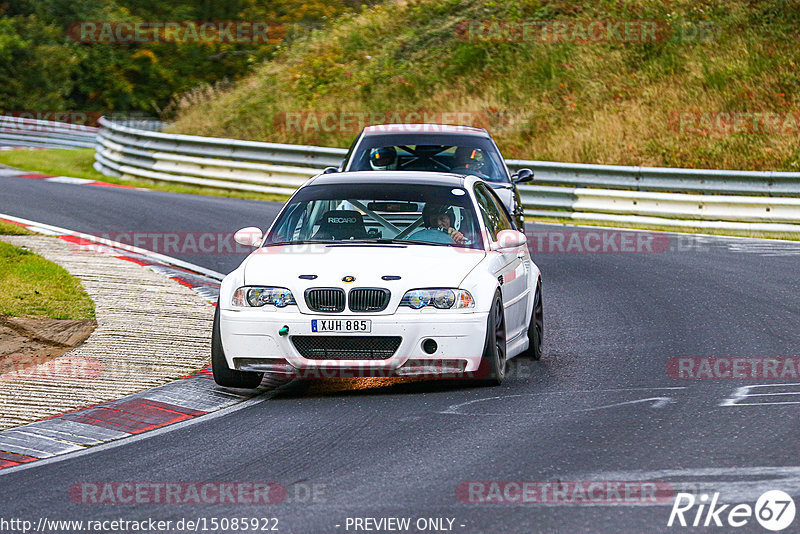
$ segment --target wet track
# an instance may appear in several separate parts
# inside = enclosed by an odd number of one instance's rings
[[[178,520],[182,519],[277,517],[280,532],[354,532],[346,518],[375,517],[450,518],[453,532],[667,532],[671,503],[474,503],[457,490],[467,481],[654,481],[720,495],[725,502],[753,504],[765,489],[782,489],[800,498],[800,379],[678,380],[667,374],[671,357],[800,357],[800,247],[789,243],[670,235],[662,251],[635,253],[533,250],[544,276],[545,352],[541,362],[513,361],[509,378],[498,388],[476,388],[462,382],[353,380],[322,384],[293,383],[276,396],[219,417],[199,418],[197,422],[58,461],[0,475],[0,518]],[[0,212],[84,232],[229,232],[248,225],[266,226],[280,207],[274,203],[79,186],[0,177]],[[273,505],[75,504],[67,492],[78,482],[278,482],[288,489],[286,501]],[[227,273],[242,260],[237,254],[178,254],[181,259]],[[563,232],[559,227],[530,225],[529,232]],[[764,531],[753,520],[739,531]],[[748,396],[779,391],[783,396]]]

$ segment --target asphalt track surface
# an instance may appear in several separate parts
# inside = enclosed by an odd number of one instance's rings
[[[659,504],[478,503],[461,501],[456,489],[466,481],[658,481],[709,495],[719,491],[721,502],[753,504],[765,489],[780,489],[800,498],[800,379],[675,380],[666,373],[670,357],[799,357],[800,339],[800,246],[764,241],[670,236],[667,250],[653,253],[535,253],[534,258],[544,274],[545,352],[541,362],[513,361],[509,377],[500,387],[484,389],[461,381],[418,380],[401,382],[353,380],[330,383],[292,383],[275,397],[218,417],[210,417],[83,454],[0,475],[0,518],[83,520],[277,517],[279,532],[356,532],[347,518],[411,517],[413,523],[419,518],[453,518],[452,532],[623,532],[694,531],[698,528],[666,527],[672,502]],[[249,225],[266,226],[280,207],[274,203],[81,186],[0,177],[0,212],[80,231],[227,232]],[[275,481],[287,487],[287,501],[273,505],[75,504],[67,491],[78,482],[136,482]],[[180,258],[226,273],[239,264],[242,255],[184,254]],[[750,397],[727,403],[742,386],[762,386],[743,393],[781,392],[787,395]],[[744,528],[715,528],[711,531],[766,532],[752,517]],[[316,499],[305,498],[311,486],[319,491]],[[528,230],[554,231],[554,227],[533,227]],[[696,507],[685,517],[693,521]]]

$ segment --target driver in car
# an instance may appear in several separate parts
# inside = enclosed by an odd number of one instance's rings
[[[426,241],[438,243],[451,243],[464,244],[466,240],[464,235],[452,226],[453,218],[453,211],[446,206],[441,204],[437,204],[427,203],[423,209],[422,214],[422,218],[425,229],[417,231],[408,238],[412,240]]]
[[[370,150],[369,157],[369,162],[371,169],[376,171],[389,170],[396,170],[398,162],[397,152],[395,148],[391,146],[388,147],[374,148]]]
[[[486,166],[483,153],[480,149],[464,146],[460,146],[455,150],[454,157],[454,163],[450,171],[457,174],[467,174],[481,176],[486,176],[487,174],[485,167]]]

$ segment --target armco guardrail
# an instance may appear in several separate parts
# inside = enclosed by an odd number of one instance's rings
[[[103,174],[160,180],[229,189],[285,194],[290,194],[310,177],[326,166],[338,166],[347,150],[343,149],[257,142],[173,134],[136,129],[101,118],[98,139],[95,168]]]
[[[800,234],[800,173],[612,166],[517,160],[508,160],[510,169],[531,168],[535,173],[536,186],[522,186],[521,191],[527,215],[542,217],[554,217],[596,222],[627,223],[645,226],[686,227]]]
[[[11,147],[58,148],[83,148],[94,147],[98,128],[81,125],[40,120],[6,115],[0,115],[0,146]]]
[[[800,172],[768,172],[694,169],[579,164],[538,161],[507,160],[510,169],[531,168],[536,172],[536,182],[556,186],[672,192],[727,195],[734,194],[780,196],[800,196]]]
[[[541,217],[555,217],[597,222],[622,222],[645,226],[692,227],[789,233],[800,233],[800,173],[703,170],[592,165],[520,160],[508,160],[510,169],[532,168],[536,183],[519,187],[527,215]],[[102,119],[98,137],[95,168],[108,175],[153,179],[230,189],[289,194],[324,167],[338,165],[346,153],[344,149],[247,141],[173,134],[139,129]]]

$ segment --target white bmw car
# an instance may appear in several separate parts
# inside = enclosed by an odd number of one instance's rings
[[[212,363],[214,380],[221,386],[251,388],[258,386],[264,373],[309,376],[396,376],[441,373],[463,373],[495,386],[505,377],[507,359],[521,355],[536,359],[541,358],[543,322],[540,270],[531,260],[524,234],[514,230],[507,211],[490,186],[477,177],[441,173],[392,171],[322,174],[311,179],[290,198],[265,236],[258,227],[237,231],[236,242],[257,247],[221,284],[212,337]]]

